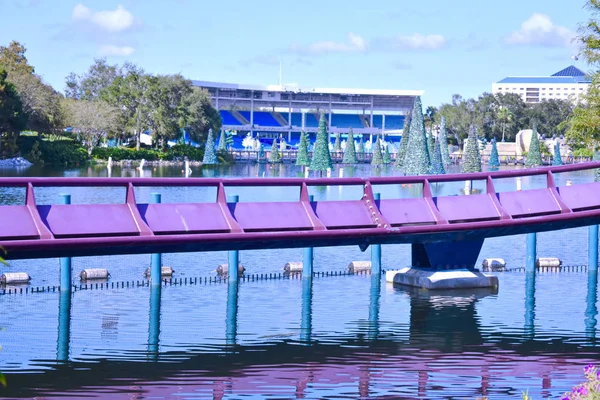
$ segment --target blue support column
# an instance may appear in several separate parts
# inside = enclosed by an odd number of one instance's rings
[[[369,311],[368,339],[372,341],[376,340],[378,336],[379,332],[379,317],[380,303],[381,281],[381,276],[378,274],[372,273],[371,278],[370,298]]]
[[[232,282],[230,281],[228,285],[227,291],[226,328],[226,342],[227,346],[233,346],[236,344],[237,336],[237,322],[239,287],[237,280]]]
[[[72,292],[70,291],[61,291],[59,297],[58,329],[57,348],[57,361],[64,362],[68,362],[69,358],[70,340],[70,330],[71,308],[71,300]]]
[[[314,249],[315,248],[309,247],[303,249],[303,255],[302,260],[303,264],[302,275],[303,278],[312,278],[313,274]],[[314,202],[314,196],[309,194],[309,202]]]
[[[524,331],[526,337],[532,339],[535,335],[535,292],[536,278],[535,271],[526,271],[526,282],[525,305],[525,318]]]
[[[313,279],[303,279],[302,288],[302,310],[301,323],[300,340],[306,344],[310,343],[312,338],[312,309],[313,287]]]
[[[381,274],[381,244],[371,244],[371,273],[377,275]],[[374,193],[374,198],[375,202],[380,201],[380,193]],[[377,207],[377,204],[373,204],[373,207]]]
[[[526,240],[526,272],[531,272],[535,273],[537,253],[537,233],[528,233]]]
[[[148,358],[151,360],[157,360],[159,353],[160,321],[161,303],[161,289],[160,285],[152,285],[150,289],[149,325],[148,326]]]
[[[598,312],[596,302],[597,304],[597,287],[598,271],[596,270],[588,269],[588,274],[587,291],[586,302],[587,304],[585,312],[585,325],[586,337],[591,339],[595,339],[596,335],[597,317]]]
[[[151,281],[151,285],[160,288],[161,282],[162,255],[161,253],[153,253],[151,257],[151,264],[150,271]],[[161,193],[151,193],[150,202],[157,204],[161,203]]]
[[[71,291],[72,281],[72,257],[63,257],[59,259],[60,265],[60,291]],[[61,204],[67,205],[71,204],[71,194],[61,194]]]
[[[229,282],[237,282],[239,278],[238,266],[239,266],[239,250],[233,250],[228,252],[228,278]],[[228,203],[239,203],[239,195],[234,195],[229,198]]]
[[[597,271],[598,267],[598,225],[593,225],[588,227],[588,269],[591,271]]]

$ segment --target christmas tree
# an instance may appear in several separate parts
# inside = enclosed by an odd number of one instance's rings
[[[343,156],[342,163],[347,164],[356,164],[358,161],[356,155],[356,151],[354,138],[352,129],[351,128],[348,134],[348,138]]]
[[[560,151],[560,144],[557,140],[554,147],[554,154],[552,166],[558,166],[563,165],[562,159]]]
[[[408,144],[411,121],[411,117],[410,115],[405,118],[404,127],[397,155],[395,163],[395,168],[402,168],[404,164],[404,161],[406,153],[406,149]]]
[[[342,151],[340,138],[340,134],[338,131],[335,135],[334,150],[334,152],[336,153],[336,157],[337,156],[339,152],[340,154]]]
[[[220,133],[219,143],[217,149],[218,152],[226,152],[227,150],[227,141],[226,134],[224,129],[221,129],[221,135]]]
[[[208,165],[212,164],[216,164],[218,163],[217,158],[215,152],[215,147],[213,134],[212,129],[209,129],[208,134],[207,140],[205,146],[205,150],[203,160],[203,164]]]
[[[593,152],[592,161],[600,161],[600,151],[597,150]],[[600,180],[600,169],[595,169],[594,172],[594,182],[599,182]]]
[[[303,130],[301,133],[297,154],[296,165],[302,166],[306,166],[310,165],[310,162],[308,152],[308,139],[306,134]]]
[[[357,152],[361,154],[364,154],[365,150],[363,138],[363,136],[361,133],[360,140],[358,146]]]
[[[280,138],[279,147],[280,152],[282,152],[286,150],[287,146],[287,144],[284,138]]]
[[[477,138],[476,128],[471,124],[469,131],[469,133],[466,145],[463,164],[462,171],[466,173],[478,172],[482,171],[480,154],[479,151],[479,146]]]
[[[445,174],[445,169],[442,161],[442,157],[440,141],[436,140],[434,144],[432,153],[432,157],[431,174]]]
[[[433,158],[434,148],[434,140],[433,135],[431,131],[428,132],[427,138],[428,152],[430,156],[430,160],[434,159]]]
[[[541,155],[540,144],[537,131],[537,125],[538,124],[534,123],[533,130],[530,143],[529,150],[527,154],[525,165],[528,166],[538,166],[542,165],[542,159]]]
[[[327,122],[323,113],[321,116],[319,123],[319,126],[315,143],[312,161],[310,169],[317,171],[325,171],[330,168],[332,168],[332,164],[331,157],[329,149],[329,145],[327,127]]]
[[[488,163],[488,168],[491,170],[497,170],[500,166],[496,140],[494,137],[491,142],[491,150],[490,157]]]
[[[403,168],[406,175],[422,175],[428,173],[430,169],[430,161],[427,146],[427,140],[424,128],[424,121],[422,109],[421,99],[418,95],[415,100],[412,113],[408,143],[406,149],[406,154]]]
[[[269,161],[272,163],[277,163],[281,162],[281,155],[279,152],[277,144],[277,140],[276,137],[273,141],[273,142],[270,154]]]
[[[383,160],[384,164],[390,164],[391,162],[390,145],[391,144],[387,143],[384,148]]]
[[[371,165],[373,165],[378,166],[383,164],[383,158],[381,150],[381,144],[379,136],[377,136],[377,139],[374,146],[372,153],[372,160]]]
[[[438,141],[440,142],[440,146],[443,164],[446,166],[450,164],[450,158],[449,154],[447,137],[446,130],[446,120],[444,116],[441,116],[440,131],[438,137]]]

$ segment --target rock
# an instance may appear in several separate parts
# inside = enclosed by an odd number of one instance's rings
[[[22,157],[15,157],[15,158],[0,160],[0,168],[4,168],[27,167],[34,165]]]

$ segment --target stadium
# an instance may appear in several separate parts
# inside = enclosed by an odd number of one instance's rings
[[[411,111],[416,97],[422,95],[424,91],[414,90],[335,89],[331,88],[301,88],[296,85],[275,85],[263,86],[235,84],[201,81],[194,80],[193,85],[208,90],[214,105],[221,115],[224,131],[235,131],[233,148],[243,148],[242,140],[248,133],[266,143],[272,143],[273,138],[284,138],[293,149],[297,146],[301,131],[312,133],[317,131],[320,114],[324,113],[328,123],[329,133],[340,133],[343,140],[351,127],[357,139],[362,135],[366,141],[378,134],[383,134],[388,142],[398,142],[402,134],[405,117]],[[309,135],[313,142],[315,135]]]

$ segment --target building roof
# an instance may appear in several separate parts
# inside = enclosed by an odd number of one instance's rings
[[[520,77],[507,77],[496,83],[500,84],[574,84],[587,84],[591,83],[590,77],[585,73],[575,66],[572,65],[561,70],[550,76]]]
[[[560,76],[577,77],[581,77],[586,76],[586,74],[578,68],[572,65],[568,67],[560,71],[559,71],[552,75],[553,76]]]

